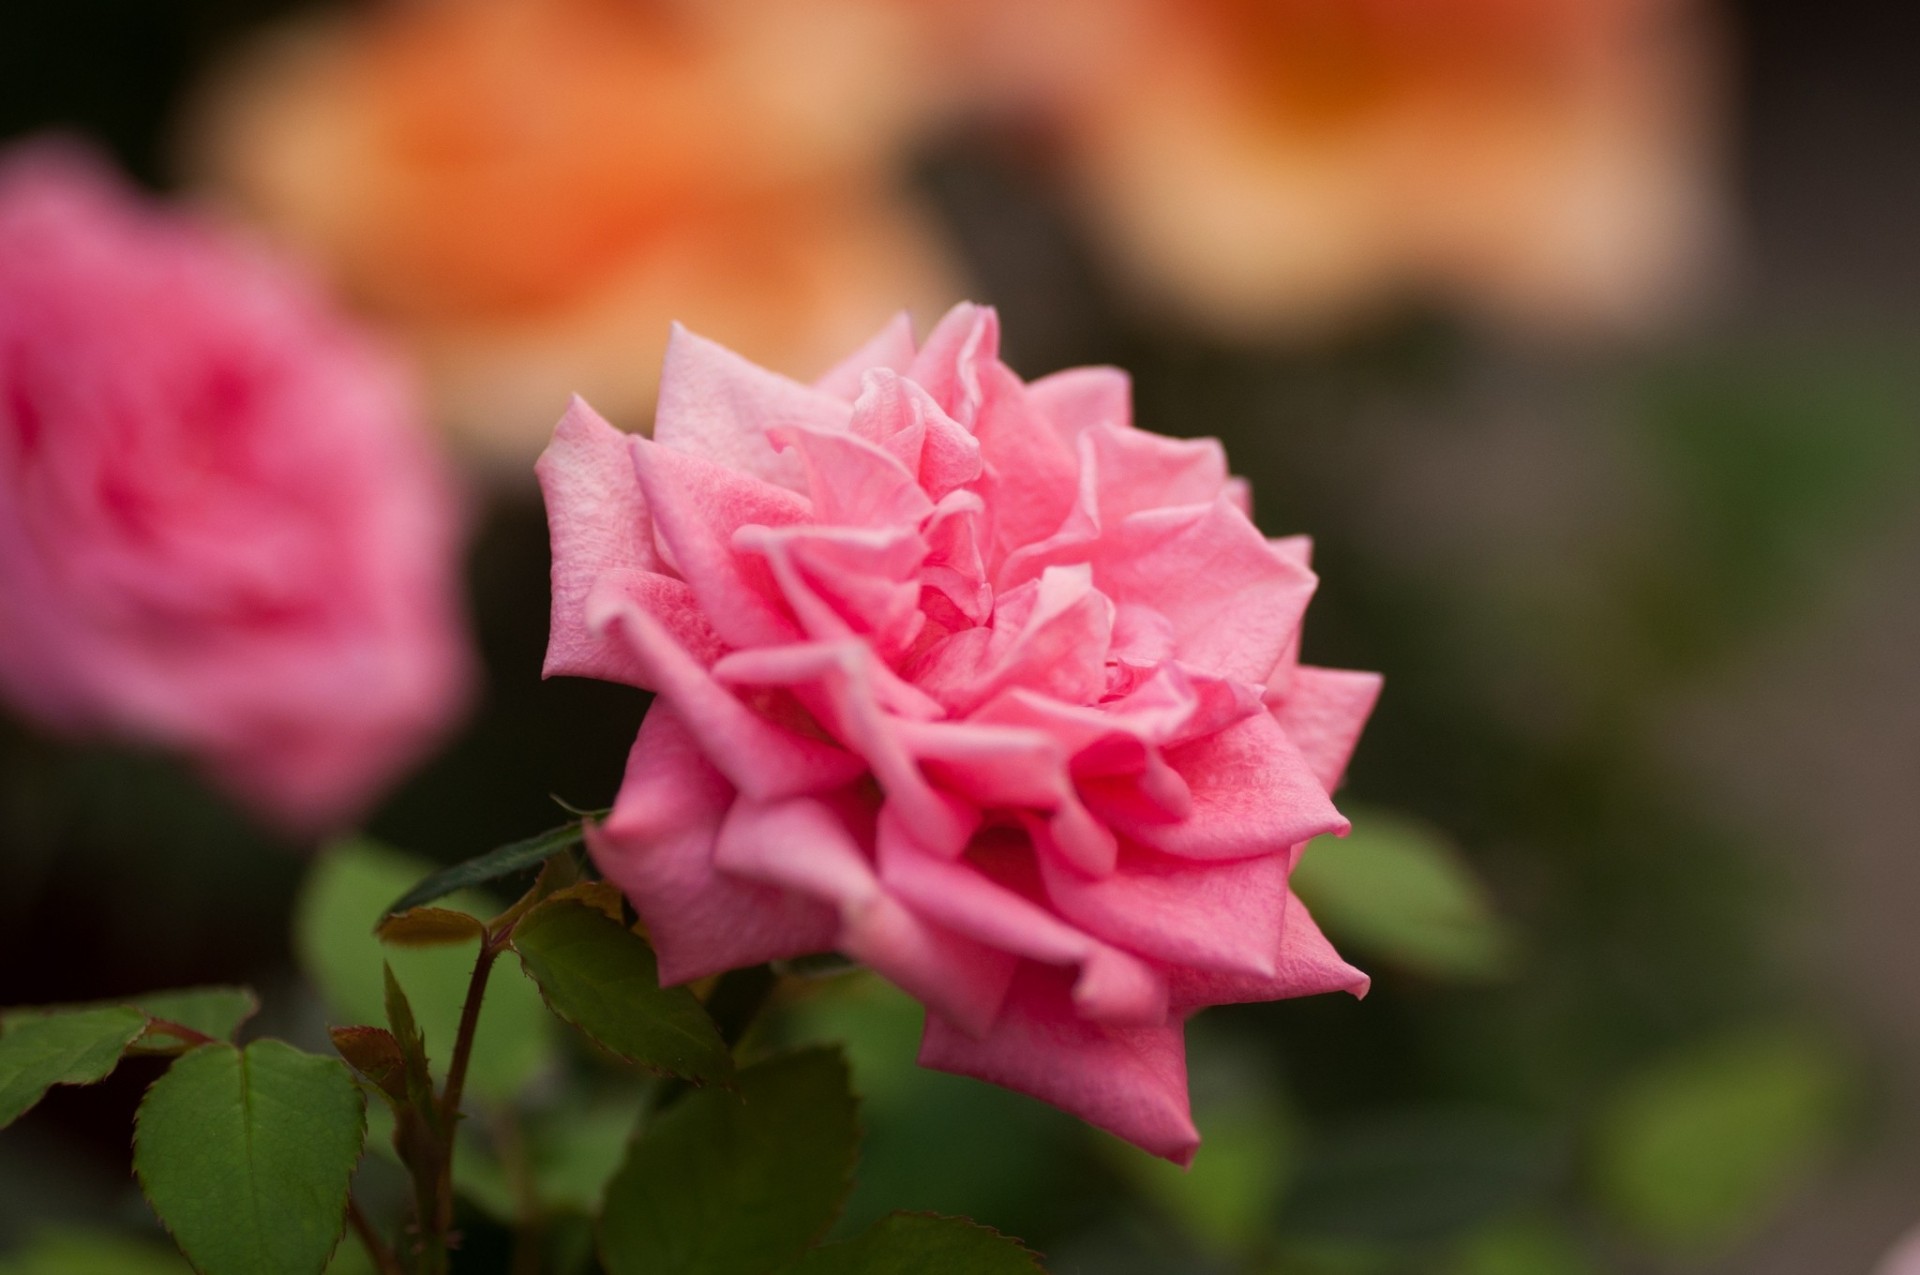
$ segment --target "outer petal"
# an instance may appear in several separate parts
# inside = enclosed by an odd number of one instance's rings
[[[1180,968],[1168,972],[1174,1011],[1182,1014],[1209,1005],[1262,1002],[1341,991],[1363,998],[1370,985],[1368,976],[1340,958],[1325,938],[1298,897],[1289,894],[1271,976],[1255,976]]]
[[[1071,998],[1071,974],[1031,963],[1020,966],[996,1024],[985,1038],[977,1039],[930,1013],[918,1058],[922,1065],[974,1077],[1021,1091],[1053,1104],[1148,1151],[1182,1165],[1189,1163],[1201,1140],[1190,1116],[1182,1025],[1175,1020],[1159,1026],[1125,1027],[1090,1022],[1076,1015]]]
[[[1122,834],[1163,853],[1194,859],[1231,859],[1274,853],[1328,832],[1343,835],[1351,825],[1333,806],[1325,789],[1279,725],[1268,714],[1257,713],[1207,737],[1166,751],[1165,760],[1186,779],[1193,801],[1192,814],[1177,823],[1141,822],[1117,828]]]
[[[786,958],[831,948],[838,929],[838,913],[812,898],[721,873],[713,863],[713,850],[722,821],[736,797],[732,785],[706,761],[705,751],[669,704],[656,701],[642,723],[613,812],[602,823],[588,826],[588,846],[600,871],[633,902],[659,955],[661,983],[669,986],[767,960]]]
[[[792,425],[845,430],[850,407],[832,395],[783,377],[675,324],[663,365],[653,438],[662,445],[800,492],[804,486],[797,460],[777,454],[766,435],[769,429]]]
[[[1276,950],[1287,905],[1289,864],[1285,851],[1252,859],[1199,865],[1138,853],[1122,856],[1114,873],[1095,879],[1040,859],[1048,897],[1066,918],[1104,940],[1170,964],[1269,978],[1277,974]]]
[[[1027,388],[1030,403],[1064,440],[1070,441],[1086,430],[1101,424],[1129,430],[1132,425],[1130,376],[1121,369],[1107,366],[1084,366],[1064,370],[1031,382]]]
[[[1199,671],[1264,686],[1295,634],[1317,581],[1311,572],[1273,549],[1239,510],[1224,495],[1203,508],[1166,509],[1136,513],[1108,531],[1096,549],[1096,580],[1119,605],[1135,602],[1157,609],[1173,626],[1176,656]]]
[[[584,619],[588,595],[604,577],[636,571],[659,572],[664,568],[654,548],[652,520],[633,465],[629,436],[613,428],[576,395],[558,425],[553,438],[535,467],[545,498],[552,550],[551,633],[542,675],[579,675],[632,684],[634,678],[624,650],[589,632]]]
[[[1382,679],[1378,673],[1296,666],[1286,696],[1273,706],[1275,717],[1328,792],[1337,787],[1362,730],[1380,694]]]

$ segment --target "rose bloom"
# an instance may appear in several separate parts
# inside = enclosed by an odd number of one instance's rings
[[[1916,1228],[1902,1237],[1890,1252],[1886,1254],[1875,1268],[1873,1275],[1920,1275],[1920,1228]]]
[[[207,224],[145,203],[84,150],[39,142],[0,159],[0,595],[0,698],[49,726],[79,735],[106,734],[180,750],[257,809],[295,833],[322,831],[351,819],[440,733],[460,706],[469,668],[457,593],[458,541],[455,498],[421,428],[409,378],[280,266]]]
[[[1434,294],[1500,318],[1568,330],[1619,329],[1663,318],[1697,294],[1724,245],[1717,177],[1716,58],[1697,0],[1067,0],[1041,7],[990,0],[946,8],[991,96],[1051,120],[1067,170],[1116,265],[1148,294],[1230,331],[1256,333],[1351,320],[1406,293]]]
[[[943,305],[955,295],[930,234],[893,185],[888,165],[918,108],[904,43],[909,26],[881,0],[421,0],[287,29],[241,57],[205,102],[188,150],[212,189],[316,260],[354,303],[392,326],[426,361],[447,422],[462,441],[520,477],[546,438],[528,429],[581,389],[616,419],[642,420],[652,401],[662,333],[683,317],[782,368],[816,369],[864,336],[908,296]]]
[[[1186,1162],[1198,1144],[1187,1101],[1182,1021],[1200,1007],[1367,986],[1330,948],[1287,883],[1305,842],[1349,826],[1328,799],[1379,689],[1376,675],[1305,667],[1296,658],[1301,616],[1315,585],[1304,539],[1269,540],[1256,529],[1217,442],[1166,439],[1131,427],[1128,379],[1113,368],[1074,369],[1026,385],[998,359],[995,313],[961,305],[916,349],[904,316],[811,387],[784,379],[681,329],[669,343],[653,440],[619,434],[576,399],[539,466],[553,537],[553,620],[546,672],[611,679],[655,691],[614,809],[588,838],[598,866],[632,901],[658,948],[662,980],[673,984],[765,960],[836,948],[866,963],[928,1006],[921,1062],[1030,1092],[1171,1160]]]

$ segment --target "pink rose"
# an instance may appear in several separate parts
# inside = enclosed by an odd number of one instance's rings
[[[0,595],[0,695],[48,725],[73,733],[114,735],[185,751],[221,783],[291,830],[315,832],[348,820],[447,726],[462,701],[471,663],[459,617],[457,502],[420,426],[410,380],[282,268],[194,219],[144,204],[84,150],[37,142],[0,160]]]
[[[613,812],[589,837],[598,865],[632,900],[658,947],[663,981],[682,982],[751,963],[835,947],[868,964],[929,1007],[921,1063],[997,1082],[1052,1102],[1157,1154],[1185,1163],[1199,1144],[1187,1101],[1182,1021],[1205,1005],[1366,988],[1366,978],[1333,953],[1287,884],[1304,842],[1349,826],[1328,799],[1379,689],[1376,675],[1310,668],[1295,659],[1301,617],[1315,584],[1304,541],[1262,537],[1217,442],[1172,440],[1131,428],[1128,380],[1113,368],[1078,368],[1026,385],[998,360],[995,313],[963,304],[916,350],[904,316],[811,388],[783,379],[683,330],[669,343],[653,440],[619,434],[576,399],[539,466],[553,534],[553,624],[546,671],[616,680],[656,691]]]

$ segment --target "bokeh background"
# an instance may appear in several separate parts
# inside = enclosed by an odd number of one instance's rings
[[[92,138],[136,176],[303,258],[347,306],[416,360],[470,494],[470,614],[487,672],[481,701],[457,739],[381,804],[367,831],[422,857],[452,861],[610,800],[644,697],[604,684],[541,682],[548,550],[530,464],[571,388],[643,429],[667,321],[677,318],[793,375],[810,375],[902,305],[924,324],[960,295],[1001,307],[1010,363],[1027,377],[1087,361],[1129,368],[1143,427],[1223,438],[1269,533],[1311,532],[1323,581],[1305,637],[1314,663],[1385,670],[1388,688],[1347,783],[1358,827],[1344,866],[1312,854],[1302,886],[1335,943],[1376,976],[1372,996],[1208,1011],[1191,1033],[1200,1163],[1183,1176],[1026,1099],[910,1066],[918,1010],[860,975],[795,982],[763,1033],[848,1040],[866,1101],[867,1151],[848,1226],[900,1207],[967,1213],[1035,1244],[1058,1273],[1868,1273],[1920,1212],[1920,449],[1920,97],[1900,5],[1668,0],[1149,0],[1040,4],[993,0],[448,0],[299,8],[273,0],[68,0],[0,8],[0,138],[58,129]],[[323,1020],[287,937],[310,849],[273,836],[161,754],[59,741],[0,720],[0,1005],[98,997],[190,982],[253,982],[275,1030],[311,1036]],[[148,1075],[130,1064],[100,1092],[60,1092],[0,1140],[0,1271],[50,1271],[21,1256],[48,1227],[149,1227],[127,1173],[127,1120]],[[475,1216],[472,1270],[490,1269],[486,1221]]]

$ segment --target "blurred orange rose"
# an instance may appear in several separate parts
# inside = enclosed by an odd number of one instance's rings
[[[887,168],[919,113],[906,15],[869,0],[413,0],[281,32],[244,54],[206,97],[189,138],[189,160],[215,190],[317,260],[349,298],[396,328],[422,355],[450,427],[501,463],[531,462],[570,391],[584,393],[632,427],[649,409],[670,320],[688,322],[782,371],[812,376],[905,304],[933,311],[952,295],[944,261]]]
[[[1723,248],[1716,145],[1717,70],[1710,28],[1694,0],[1063,0],[1041,7],[1003,0],[965,0],[949,10],[1003,104],[1043,111],[1064,146],[1066,163],[1115,259],[1152,293],[1232,330],[1266,331],[1348,317],[1409,293],[1433,292],[1504,317],[1571,327],[1639,324],[1689,298]]]

